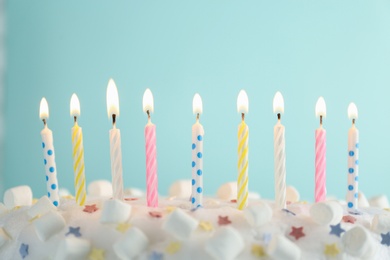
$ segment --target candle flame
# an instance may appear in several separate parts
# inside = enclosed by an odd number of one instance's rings
[[[117,88],[115,83],[113,79],[111,78],[108,83],[107,90],[106,98],[107,100],[107,112],[109,117],[113,117],[111,116],[114,115],[119,116],[119,100]]]
[[[317,117],[322,116],[322,117],[326,117],[326,104],[324,99],[322,96],[318,98],[316,105],[315,112]]]
[[[358,117],[358,111],[356,106],[353,102],[349,104],[348,109],[348,115],[349,119],[357,119]]]
[[[144,93],[143,98],[143,111],[145,112],[149,111],[151,113],[155,112],[154,111],[154,100],[153,95],[150,89],[148,88],[147,88]]]
[[[203,106],[201,96],[197,93],[196,93],[193,98],[193,113],[196,114],[202,114],[203,110]]]
[[[47,100],[43,97],[40,102],[40,110],[39,115],[40,113],[40,119],[48,119],[49,117],[49,112]]]
[[[282,95],[278,90],[275,95],[273,101],[273,109],[274,113],[281,114],[285,113],[284,112],[284,100]]]
[[[74,92],[71,97],[70,106],[70,115],[74,117],[80,116],[80,103],[78,98],[76,94]]]
[[[248,98],[247,94],[245,90],[240,90],[237,100],[237,109],[238,113],[248,113]]]

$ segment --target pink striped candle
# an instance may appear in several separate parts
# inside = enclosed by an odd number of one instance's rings
[[[323,97],[320,97],[316,104],[316,116],[320,118],[320,126],[315,132],[315,202],[320,202],[326,200],[326,130],[322,126],[322,120],[326,115],[326,105]]]
[[[146,161],[146,165],[147,199],[147,207],[158,207],[158,192],[157,169],[157,162],[156,139],[156,127],[151,121],[150,114],[154,109],[153,100],[153,96],[150,89],[146,89],[143,98],[143,110],[147,113],[148,117],[148,122],[145,128],[145,141]]]

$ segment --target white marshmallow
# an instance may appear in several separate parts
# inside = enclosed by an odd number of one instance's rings
[[[349,230],[342,236],[342,240],[344,247],[345,252],[360,259],[370,259],[375,253],[377,248],[372,237],[366,229],[360,226],[356,226]]]
[[[68,189],[64,188],[59,188],[58,195],[61,197],[65,197],[71,195],[71,194]]]
[[[341,220],[343,216],[343,210],[340,204],[336,201],[324,201],[326,202],[321,202],[313,204],[310,209],[310,214],[313,221],[320,225],[334,225],[340,223]]]
[[[260,199],[261,197],[259,193],[250,191],[248,193],[248,199]]]
[[[129,229],[123,237],[113,245],[113,249],[115,253],[119,258],[123,260],[132,259],[136,257],[147,248],[149,244],[149,240],[141,230],[135,227],[134,227],[130,229]]]
[[[0,203],[0,215],[2,215],[2,214],[7,212],[8,210],[6,206],[2,203]]]
[[[121,201],[117,199],[112,199],[114,200],[108,200],[104,202],[101,215],[100,222],[103,223],[118,223],[125,222],[130,216],[132,207],[128,204]]]
[[[113,194],[112,183],[106,180],[99,180],[91,182],[88,186],[88,195],[92,196],[101,197],[112,197]]]
[[[178,239],[183,240],[184,240],[190,237],[191,233],[198,227],[199,222],[195,219],[186,213],[182,210],[178,208],[177,207],[171,214],[167,216],[165,221],[163,224],[162,229],[168,232],[172,235]]]
[[[30,206],[32,203],[32,191],[30,187],[26,185],[22,186],[19,186],[11,188],[5,191],[4,196],[4,202],[5,206],[9,209],[11,209],[17,206]]]
[[[237,182],[228,182],[219,187],[218,191],[217,192],[217,196],[219,199],[226,200],[230,200],[237,199]]]
[[[71,236],[67,237],[61,241],[57,250],[55,259],[60,260],[82,260],[86,259],[90,251],[91,247],[90,241],[83,239],[78,238]]]
[[[134,188],[129,188],[124,191],[124,194],[128,196],[135,197],[139,198],[144,196],[144,191],[140,190],[142,189]]]
[[[374,197],[370,198],[369,203],[371,207],[385,208],[389,208],[389,203],[388,199],[386,195],[381,195]]]
[[[239,254],[241,253],[244,248],[244,243],[243,239],[239,233],[234,229],[230,227],[223,227],[218,229],[214,235],[208,241],[205,246],[206,252],[215,259],[227,260],[232,259],[236,259]]]
[[[298,191],[295,187],[291,186],[287,186],[286,189],[286,200],[292,203],[295,203],[299,201],[300,197],[300,195]]]
[[[301,251],[299,247],[284,236],[282,235],[273,235],[268,245],[267,250],[267,254],[272,258],[270,259],[292,260],[296,260],[300,259],[301,255]]]
[[[358,194],[358,204],[359,208],[368,207],[369,207],[369,203],[366,197],[363,193],[359,191]]]
[[[27,213],[30,218],[31,219],[39,215],[43,215],[52,210],[56,210],[56,208],[53,204],[51,200],[46,196],[43,196],[27,211]]]
[[[181,199],[190,199],[192,190],[192,181],[190,180],[180,180],[175,182],[170,186],[169,191],[169,196],[171,197],[175,197]]]
[[[260,227],[265,224],[269,222],[271,219],[273,214],[272,210],[269,205],[263,202],[257,203],[259,204],[249,206],[244,210],[244,214],[249,224],[253,227]]]
[[[37,235],[41,241],[45,241],[54,235],[62,230],[65,226],[65,221],[63,217],[58,213],[54,211],[50,211],[35,221],[33,222],[35,230],[35,231]]]
[[[378,214],[380,215],[375,215],[373,219],[371,224],[371,228],[374,232],[379,233],[386,233],[390,231],[390,215],[386,215]]]
[[[8,235],[3,228],[0,227],[0,248],[9,240],[9,236]]]

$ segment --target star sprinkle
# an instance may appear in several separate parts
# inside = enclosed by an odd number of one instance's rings
[[[343,216],[342,220],[347,223],[349,223],[354,224],[356,220],[356,218],[352,216],[348,215],[344,216]]]
[[[169,254],[174,254],[178,252],[181,248],[181,243],[179,242],[172,242],[166,247],[165,251]]]
[[[116,230],[122,233],[125,233],[132,225],[129,223],[120,223],[116,226]]]
[[[325,247],[324,253],[325,255],[333,257],[337,256],[340,252],[339,248],[337,247],[336,243],[332,243],[334,244],[326,244]]]
[[[123,200],[128,201],[135,201],[139,199],[137,198],[126,198]]]
[[[263,233],[263,238],[262,238],[265,244],[268,245],[271,240],[272,236],[270,233],[265,233],[264,235]]]
[[[235,199],[230,200],[231,203],[237,203],[237,200]]]
[[[28,257],[29,251],[28,253],[29,248],[28,244],[26,244],[22,243],[19,249],[19,252],[21,256],[24,259],[27,255]]]
[[[164,209],[169,213],[170,213],[176,209],[176,207],[172,206],[168,206]]]
[[[204,231],[209,231],[213,230],[213,226],[210,222],[206,221],[201,221],[200,220],[199,225]]]
[[[267,256],[267,255],[263,246],[259,245],[253,244],[251,249],[251,253],[256,257],[263,257]]]
[[[40,219],[40,215],[39,214],[37,215],[28,221],[31,223],[38,219],[39,217]]]
[[[283,211],[294,216],[297,215],[295,213],[287,209],[282,209],[282,211]]]
[[[162,217],[162,213],[160,212],[154,211],[150,211],[149,214],[151,217],[156,218],[161,218]]]
[[[288,234],[291,236],[295,237],[296,240],[299,240],[300,238],[305,236],[305,234],[303,232],[303,227],[296,227],[292,226],[292,231]]]
[[[163,254],[155,251],[153,251],[152,254],[151,254],[149,259],[152,260],[163,260]]]
[[[105,251],[102,249],[96,248],[92,248],[92,249],[89,254],[88,256],[88,260],[105,260]]]
[[[218,224],[221,225],[226,225],[231,224],[231,222],[228,218],[228,216],[222,217],[224,216],[218,216]]]
[[[91,204],[93,205],[85,205],[84,209],[83,210],[83,211],[88,213],[92,213],[98,210],[98,207],[97,209],[96,204]]]
[[[340,237],[341,233],[345,232],[345,230],[341,228],[341,224],[340,223],[336,225],[330,225],[331,230],[330,233],[331,234],[335,235],[339,237]]]
[[[387,234],[383,234],[382,232],[381,237],[382,239],[381,244],[388,246],[390,246],[390,232],[385,233]]]
[[[67,236],[71,234],[72,234],[76,237],[81,237],[80,228],[81,227],[71,227],[70,225],[68,233],[65,234],[65,236]]]

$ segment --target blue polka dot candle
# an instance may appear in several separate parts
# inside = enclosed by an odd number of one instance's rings
[[[203,127],[199,122],[199,118],[202,111],[202,102],[201,98],[199,94],[195,94],[193,100],[193,113],[196,114],[196,123],[192,127],[192,194],[191,198],[192,208],[194,209],[202,206],[203,200],[203,145],[204,131]]]
[[[42,98],[40,105],[40,117],[44,123],[44,128],[41,132],[42,141],[43,157],[44,157],[43,162],[45,167],[46,177],[47,195],[52,202],[55,206],[59,206],[58,182],[57,177],[57,170],[55,161],[55,157],[53,141],[53,136],[52,131],[48,128],[46,120],[49,118],[49,113],[48,104],[45,98]]]
[[[356,106],[354,103],[350,103],[348,109],[348,116],[352,121],[352,126],[349,130],[348,135],[348,169],[347,176],[348,174],[347,194],[346,199],[348,208],[356,210],[358,207],[358,168],[359,158],[358,154],[359,150],[359,132],[355,125],[355,121],[358,117],[358,111]]]

